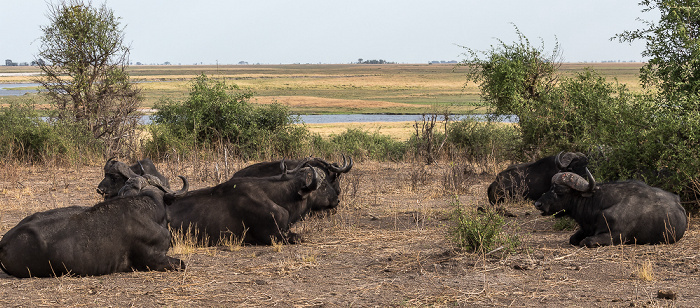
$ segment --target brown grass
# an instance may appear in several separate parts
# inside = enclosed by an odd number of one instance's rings
[[[552,218],[539,216],[530,203],[505,204],[518,217],[506,218],[509,232],[522,241],[514,253],[471,254],[459,250],[447,239],[451,194],[444,180],[451,171],[449,161],[427,166],[406,162],[396,163],[360,161],[343,178],[341,207],[332,215],[310,217],[294,225],[292,231],[300,234],[305,240],[302,244],[275,247],[243,245],[238,250],[222,246],[210,248],[197,247],[189,254],[175,255],[187,262],[187,271],[121,273],[97,277],[65,277],[45,279],[16,279],[0,273],[0,306],[235,306],[334,307],[451,306],[582,307],[601,306],[610,307],[655,306],[697,307],[700,302],[700,285],[697,278],[700,271],[700,234],[696,223],[692,224],[682,240],[672,245],[617,246],[588,249],[568,246],[568,237],[575,231],[554,231]],[[0,232],[5,232],[28,214],[60,206],[94,204],[99,199],[93,189],[101,179],[101,164],[68,168],[49,166],[14,166],[15,173],[4,172],[0,178]],[[189,178],[192,189],[214,185],[217,180],[201,175],[214,173],[215,161],[156,163],[168,178],[182,173]],[[463,182],[458,197],[461,204],[471,208],[487,205],[485,190],[494,174],[471,174]],[[650,260],[655,280],[647,281],[639,278],[640,260]],[[677,300],[658,299],[656,295],[660,289],[676,292]],[[253,162],[229,162],[238,169]],[[415,174],[421,174],[419,185],[413,185]]]
[[[349,129],[358,129],[370,133],[377,133],[389,136],[397,140],[406,141],[415,133],[413,126],[414,122],[352,122],[350,123],[332,123],[310,124],[305,124],[311,133],[318,134],[322,137],[327,138],[333,135],[337,135],[341,134]]]

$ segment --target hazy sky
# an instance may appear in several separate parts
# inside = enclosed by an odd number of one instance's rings
[[[477,50],[485,50],[498,43],[497,38],[509,43],[517,39],[513,24],[537,47],[543,39],[546,51],[551,51],[556,41],[560,42],[565,62],[593,62],[614,60],[642,61],[643,41],[631,45],[608,40],[612,36],[625,30],[634,30],[644,26],[637,18],[658,22],[658,14],[643,13],[635,0],[478,0],[352,0],[245,0],[107,0],[106,3],[125,26],[126,43],[132,47],[130,61],[154,64],[168,61],[174,64],[233,64],[243,61],[266,64],[309,63],[350,63],[362,59],[381,59],[401,63],[425,63],[435,60],[463,60],[464,45]],[[48,25],[48,0],[0,0],[0,65],[6,58],[18,62],[31,62],[39,49],[40,26]],[[93,5],[98,6],[105,1],[93,0]]]

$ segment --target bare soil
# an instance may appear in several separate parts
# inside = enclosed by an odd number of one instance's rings
[[[17,279],[0,272],[0,306],[167,306],[184,307],[237,306],[320,307],[454,306],[577,307],[700,307],[700,242],[697,222],[693,219],[683,239],[672,245],[619,246],[588,249],[569,246],[568,238],[574,231],[555,231],[553,218],[540,216],[530,203],[516,203],[506,205],[518,217],[506,217],[506,230],[521,241],[514,251],[502,249],[490,254],[464,252],[448,239],[454,202],[446,183],[452,168],[448,163],[424,167],[406,163],[357,162],[351,172],[343,178],[341,207],[332,215],[311,217],[294,225],[294,231],[301,233],[306,242],[295,245],[196,248],[193,253],[176,255],[187,263],[187,270],[179,272],[132,272],[93,277],[68,277]],[[81,167],[7,167],[0,171],[0,234],[4,234],[28,214],[57,207],[96,204],[100,199],[94,189],[102,177],[100,165]],[[458,202],[470,208],[487,205],[485,189],[494,175],[467,173],[459,184]],[[217,184],[214,178],[226,178],[209,166],[197,169],[161,163],[160,167],[171,180],[178,174],[188,175],[193,189]],[[239,163],[234,167],[241,168],[247,164]]]

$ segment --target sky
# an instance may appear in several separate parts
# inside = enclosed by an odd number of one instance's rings
[[[517,40],[515,26],[536,46],[550,53],[558,41],[564,62],[647,61],[641,56],[645,42],[625,43],[610,40],[615,34],[645,27],[639,19],[658,22],[658,12],[641,13],[643,7],[631,0],[491,0],[487,1],[457,0],[247,0],[92,0],[94,7],[104,3],[112,9],[124,27],[125,44],[131,47],[130,62],[148,64],[236,64],[243,61],[253,64],[329,63],[338,64],[374,59],[400,63],[426,63],[432,61],[464,60],[465,46],[478,51],[486,51],[501,41],[511,43]],[[6,58],[20,63],[34,60],[40,47],[41,27],[49,25],[48,4],[57,0],[0,0],[0,66]]]

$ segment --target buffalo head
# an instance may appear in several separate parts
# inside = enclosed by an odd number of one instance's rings
[[[535,207],[542,212],[542,215],[550,215],[561,214],[571,202],[572,197],[577,196],[586,196],[591,194],[596,186],[596,182],[589,170],[585,168],[587,179],[573,172],[563,172],[555,174],[552,178],[552,182],[551,189],[540,197],[535,203]]]

